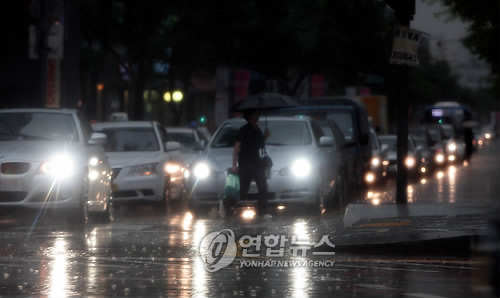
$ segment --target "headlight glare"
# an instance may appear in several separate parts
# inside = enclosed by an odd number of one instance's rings
[[[292,164],[291,168],[291,172],[297,177],[305,177],[309,175],[311,171],[311,166],[310,162],[304,159],[298,159]]]
[[[416,162],[415,158],[410,156],[408,157],[407,157],[405,161],[405,165],[409,168],[411,168],[415,166]]]
[[[445,161],[445,157],[444,154],[440,153],[436,154],[435,158],[436,162],[441,163],[443,163]]]
[[[454,152],[457,148],[456,144],[455,143],[452,143],[448,144],[448,150],[452,152]]]
[[[167,162],[165,166],[165,169],[166,173],[171,174],[176,174],[180,173],[182,168],[181,165],[178,164],[173,162]]]
[[[205,163],[198,163],[194,168],[193,172],[196,178],[199,179],[204,179],[208,177],[210,173],[210,170],[207,164]]]
[[[51,175],[57,178],[61,178],[69,176],[73,174],[74,170],[74,164],[72,159],[67,155],[63,154],[53,156],[49,161],[42,163],[41,168],[42,173]]]
[[[380,160],[378,157],[373,157],[371,160],[371,165],[375,167],[378,167],[379,166],[381,161]]]

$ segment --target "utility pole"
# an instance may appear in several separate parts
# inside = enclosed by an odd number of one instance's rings
[[[403,64],[395,66],[398,79],[398,104],[397,109],[398,113],[397,126],[397,170],[396,193],[396,204],[407,205],[407,200],[408,170],[405,162],[408,155],[408,104],[409,66]],[[399,22],[401,27],[409,29],[411,21],[415,12],[415,0],[385,0],[389,5],[395,11],[395,15]]]

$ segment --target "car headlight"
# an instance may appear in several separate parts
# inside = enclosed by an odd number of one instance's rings
[[[50,160],[43,163],[40,168],[42,173],[51,175],[57,178],[62,178],[70,176],[74,173],[75,168],[74,167],[74,162],[68,155],[64,154],[54,155]]]
[[[196,164],[193,170],[193,172],[194,176],[198,179],[204,179],[208,177],[210,173],[210,169],[208,165],[205,163],[200,163]]]
[[[166,173],[170,175],[175,175],[180,174],[183,169],[181,165],[177,163],[173,162],[167,162],[164,168]]]
[[[376,177],[375,176],[372,172],[369,172],[365,174],[365,180],[367,183],[371,183],[375,182]]]
[[[378,167],[379,166],[381,162],[380,158],[376,157],[373,157],[371,160],[371,165],[375,167]]]
[[[489,133],[486,133],[485,136],[486,139],[489,139],[493,136]]]
[[[448,150],[452,152],[454,152],[457,148],[456,144],[455,143],[452,143],[448,144]]]
[[[415,158],[410,156],[408,157],[407,157],[405,161],[405,165],[409,168],[411,168],[415,166],[416,162]]]
[[[443,153],[437,153],[435,157],[436,162],[441,163],[443,163],[445,161],[445,157]]]
[[[133,176],[150,176],[156,174],[156,165],[154,164],[144,164],[146,165],[142,165],[134,166],[129,168],[128,175]]]
[[[311,170],[311,166],[310,162],[304,159],[299,159],[295,161],[294,161],[291,167],[291,173],[297,177],[305,177],[309,175],[310,175]]]

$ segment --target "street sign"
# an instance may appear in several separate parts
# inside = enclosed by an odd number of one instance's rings
[[[393,47],[390,62],[392,64],[414,66],[419,66],[418,53],[418,47],[423,33],[415,30],[410,29],[406,27],[397,27],[394,31],[393,43]]]

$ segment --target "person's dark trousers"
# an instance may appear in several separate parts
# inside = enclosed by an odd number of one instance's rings
[[[265,170],[257,166],[253,165],[243,165],[239,167],[240,185],[240,196],[242,200],[245,200],[252,180],[255,180],[258,189],[258,193],[257,212],[260,215],[265,214],[267,210],[267,202],[268,196],[267,183],[265,174]]]

